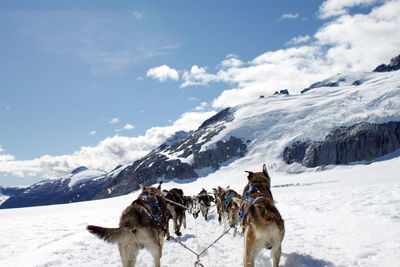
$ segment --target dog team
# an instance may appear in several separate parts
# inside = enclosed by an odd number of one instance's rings
[[[118,244],[123,267],[134,267],[140,249],[145,248],[151,253],[156,267],[160,267],[164,238],[170,239],[169,226],[169,219],[173,220],[174,233],[178,236],[182,235],[180,230],[182,226],[186,229],[186,209],[196,218],[201,213],[207,221],[209,209],[214,201],[217,210],[219,223],[224,225],[226,232],[228,226],[234,229],[233,237],[237,235],[237,223],[241,226],[244,236],[244,248],[243,267],[253,267],[258,253],[264,248],[270,250],[274,267],[278,267],[281,254],[281,244],[285,234],[284,221],[275,205],[271,191],[271,179],[264,163],[261,172],[255,172],[247,171],[247,183],[241,195],[231,188],[214,187],[212,195],[203,188],[198,195],[193,197],[185,196],[181,189],[161,190],[162,181],[157,187],[146,187],[141,184],[141,192],[137,199],[122,212],[118,228],[108,228],[90,225],[86,227],[91,233],[108,242]]]

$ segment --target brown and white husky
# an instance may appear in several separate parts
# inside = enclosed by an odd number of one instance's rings
[[[167,224],[168,212],[166,208],[167,204],[161,191],[161,184],[157,187],[145,187],[141,184],[142,192],[135,201],[123,211],[118,228],[107,228],[91,225],[87,226],[88,230],[100,238],[110,243],[117,243],[119,248],[122,263],[124,267],[134,267],[135,265],[139,249],[145,248],[149,250],[154,259],[154,266],[160,267],[160,259],[162,255],[162,251],[164,239],[164,231],[168,230]]]
[[[248,171],[248,183],[244,189],[242,197],[241,210],[241,216],[243,216],[244,238],[244,267],[253,267],[255,263],[255,258],[262,248],[270,249],[274,267],[278,267],[281,254],[281,244],[285,233],[284,222],[278,210],[275,206],[270,187],[271,179],[267,171],[266,165],[264,163],[262,172],[255,173]]]

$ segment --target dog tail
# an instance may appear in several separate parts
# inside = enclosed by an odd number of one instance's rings
[[[87,225],[87,230],[91,233],[104,240],[110,243],[116,243],[121,235],[121,228],[106,228],[98,226],[91,225]]]

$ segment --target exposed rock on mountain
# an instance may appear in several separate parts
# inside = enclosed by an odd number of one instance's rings
[[[374,124],[362,123],[349,127],[343,127],[332,130],[325,140],[320,142],[297,142],[285,148],[283,154],[283,159],[286,163],[290,164],[294,162],[298,162],[307,167],[313,167],[334,164],[345,164],[364,160],[369,161],[394,151],[400,148],[400,122],[390,122],[382,124]]]
[[[313,89],[321,87],[338,87],[341,80],[333,82],[331,81],[322,81],[314,83],[307,88],[303,89],[301,92],[302,94],[307,92]]]
[[[0,186],[0,194],[8,196],[11,196],[16,195],[22,192],[27,188],[25,187],[4,187]]]
[[[375,72],[386,72],[395,71],[400,69],[400,54],[398,57],[392,58],[389,65],[383,64],[379,65],[374,71]]]

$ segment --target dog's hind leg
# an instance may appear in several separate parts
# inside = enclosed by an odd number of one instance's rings
[[[250,225],[245,231],[244,240],[244,256],[243,263],[244,267],[254,267],[256,255],[258,254],[258,250],[255,238],[256,238],[254,230]]]
[[[157,234],[155,233],[154,232],[155,238],[150,238],[148,243],[147,244],[146,248],[148,249],[152,256],[154,261],[154,266],[156,267],[160,267],[160,259],[162,255],[163,240],[163,236],[162,233],[159,234],[157,239]]]
[[[186,215],[184,211],[182,218],[182,222],[183,224],[185,230],[186,228]]]
[[[281,245],[279,244],[280,245],[276,245],[272,247],[271,252],[271,257],[273,260],[273,267],[278,267],[280,259],[281,253]]]
[[[137,257],[138,253],[138,248],[135,242],[129,242],[128,238],[124,239],[126,240],[121,240],[118,244],[119,249],[122,261],[123,267],[135,267]]]

